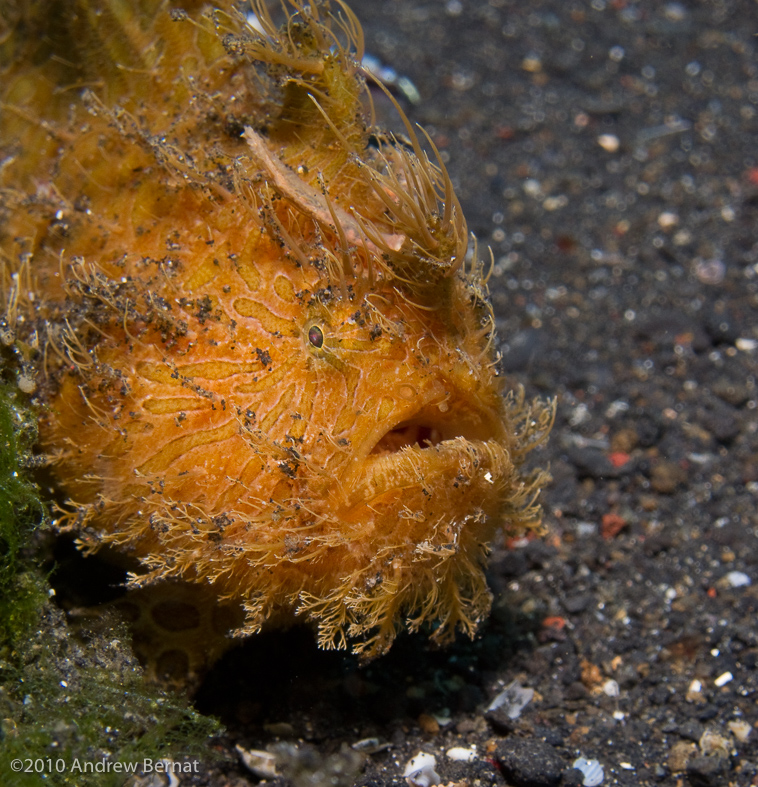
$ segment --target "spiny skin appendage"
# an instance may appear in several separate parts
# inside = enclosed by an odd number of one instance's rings
[[[433,639],[446,642],[458,627],[472,635],[491,605],[483,571],[488,542],[500,526],[515,534],[540,527],[536,495],[547,474],[521,470],[525,455],[544,439],[552,422],[553,406],[504,392],[493,348],[493,320],[480,263],[465,262],[470,238],[444,166],[431,163],[409,123],[407,146],[365,124],[360,26],[342,2],[333,13],[293,0],[284,32],[277,32],[262,3],[254,6],[265,32],[258,33],[230,9],[170,12],[166,4],[145,2],[132,14],[111,0],[78,4],[40,56],[40,43],[20,44],[21,33],[43,25],[33,10],[6,15],[17,28],[0,50],[3,81],[0,127],[1,244],[12,330],[39,348],[40,393],[49,408],[41,428],[42,445],[70,502],[59,527],[74,530],[87,552],[109,544],[140,563],[130,582],[137,588],[189,586],[189,597],[220,600],[240,611],[226,620],[241,635],[300,616],[315,623],[322,647],[348,647],[370,658],[387,650],[400,627],[436,622]],[[74,40],[66,60],[55,49]]]

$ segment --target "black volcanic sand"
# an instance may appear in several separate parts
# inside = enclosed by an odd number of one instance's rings
[[[447,160],[471,228],[496,255],[491,285],[505,372],[532,394],[558,396],[558,414],[551,440],[537,460],[551,465],[554,481],[544,494],[548,539],[494,550],[490,576],[496,604],[478,640],[435,652],[422,637],[401,637],[389,656],[360,669],[351,657],[317,651],[307,630],[259,637],[226,657],[200,690],[198,707],[221,716],[229,735],[219,743],[234,759],[196,778],[195,784],[243,786],[258,781],[236,758],[234,744],[261,750],[280,742],[278,757],[290,779],[268,780],[279,785],[401,785],[404,765],[418,750],[435,754],[441,784],[533,787],[582,784],[582,775],[570,768],[576,757],[599,760],[606,785],[758,785],[758,682],[758,513],[758,435],[756,378],[758,351],[758,6],[749,0],[682,2],[604,0],[354,2],[354,9],[366,27],[367,51],[414,82],[422,98],[415,104],[397,95],[413,121],[424,124]],[[518,719],[484,711],[491,698],[513,680],[536,693]],[[362,770],[339,750],[367,738],[377,738]],[[477,749],[474,763],[453,762],[445,754],[453,746]],[[317,777],[316,770],[346,768],[342,777]]]

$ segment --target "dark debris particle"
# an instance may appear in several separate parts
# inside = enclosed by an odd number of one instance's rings
[[[589,606],[592,601],[591,595],[587,593],[577,593],[566,596],[563,600],[563,606],[568,613],[574,614],[584,611]]]
[[[692,719],[686,721],[678,727],[677,732],[683,738],[697,743],[700,739],[704,731],[703,725],[699,724],[696,720]]]
[[[271,365],[272,361],[271,355],[268,350],[255,347],[254,351],[259,361],[262,365],[267,367]]]
[[[729,405],[715,402],[703,419],[703,424],[718,442],[726,444],[731,443],[740,433],[742,428],[742,424],[737,410]]]
[[[707,315],[704,327],[711,339],[714,345],[723,344],[734,344],[741,334],[741,326],[731,313],[727,311],[721,312],[714,311]]]
[[[547,336],[541,331],[534,329],[528,329],[517,334],[509,339],[501,348],[503,355],[502,361],[504,370],[508,372],[514,372],[528,370],[537,356],[547,350]]]
[[[585,775],[582,771],[577,768],[572,768],[564,772],[561,787],[583,787]]]
[[[568,453],[569,460],[575,467],[580,478],[592,478],[596,479],[615,478],[622,474],[622,468],[614,466],[604,450],[590,447],[586,448],[572,447]]]
[[[560,784],[565,765],[563,760],[549,744],[537,739],[514,738],[505,740],[498,744],[496,757],[502,768],[505,776],[517,787],[553,787]]]
[[[712,755],[708,756],[699,756],[692,759],[687,763],[686,773],[689,784],[693,787],[720,787],[726,783],[727,776],[729,769],[729,764],[727,760],[721,757]]]
[[[508,715],[507,709],[499,708],[485,713],[485,718],[490,725],[493,731],[499,735],[507,736],[511,734],[516,730],[518,723]]]

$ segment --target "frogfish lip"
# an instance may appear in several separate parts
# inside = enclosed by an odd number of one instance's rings
[[[398,422],[389,426],[367,446],[349,495],[350,503],[369,502],[388,492],[422,486],[437,487],[441,484],[457,487],[459,482],[466,486],[474,482],[488,490],[500,485],[501,479],[513,470],[505,436],[506,432],[502,413],[488,408],[453,403],[443,408],[433,404],[421,407]]]

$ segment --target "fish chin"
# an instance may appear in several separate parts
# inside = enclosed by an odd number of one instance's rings
[[[509,478],[513,468],[506,448],[495,440],[483,441],[457,437],[421,447],[417,445],[405,445],[396,452],[370,456],[364,463],[361,480],[352,496],[362,498],[366,504],[385,494],[417,487],[430,497],[444,491],[459,490],[462,495],[476,488],[483,495],[482,504],[491,498],[504,479]]]
[[[321,647],[340,647],[345,634],[352,639],[353,651],[366,659],[386,653],[402,624],[411,632],[429,623],[431,639],[440,644],[449,642],[457,628],[472,636],[489,611],[492,599],[483,571],[489,543],[502,520],[509,498],[521,482],[505,441],[473,439],[461,435],[433,442],[440,430],[421,421],[390,430],[377,444],[377,449],[361,462],[359,475],[337,517],[344,540],[339,564],[350,570],[351,581],[318,596],[301,592],[297,612],[316,623]],[[344,618],[347,623],[340,631],[334,625],[335,617]],[[413,444],[398,444],[413,437]],[[423,436],[424,446],[416,441]]]
[[[484,573],[484,561],[491,541],[507,510],[507,501],[521,481],[504,433],[503,420],[490,415],[456,414],[455,407],[444,413],[434,406],[387,428],[355,468],[352,483],[334,517],[343,537],[340,565],[351,568],[350,588],[344,584],[318,599],[302,594],[299,612],[316,622],[322,647],[337,647],[327,605],[335,602],[350,622],[346,628],[355,652],[368,659],[385,652],[396,635],[398,618],[411,630],[437,621],[431,637],[440,643],[448,641],[457,627],[473,635],[479,622],[487,615],[491,600]]]
[[[419,543],[435,543],[447,549],[458,549],[462,524],[467,521],[473,529],[468,535],[481,544],[489,542],[498,523],[497,513],[506,491],[512,483],[515,468],[505,446],[495,440],[483,441],[456,437],[435,444],[404,446],[396,452],[370,456],[363,464],[361,478],[351,496],[351,501],[357,501],[353,509],[373,513],[374,539],[384,539],[398,549],[415,548]]]
[[[424,501],[423,510],[416,513],[416,518],[426,520],[430,510],[448,511],[450,503],[456,508],[474,505],[478,509],[492,509],[496,506],[502,486],[509,481],[514,469],[505,442],[502,420],[495,413],[445,406],[444,412],[437,406],[427,406],[412,416],[386,429],[361,462],[360,474],[349,498],[369,504],[383,497],[402,491],[405,499],[403,505],[407,507],[410,490],[419,490]]]

